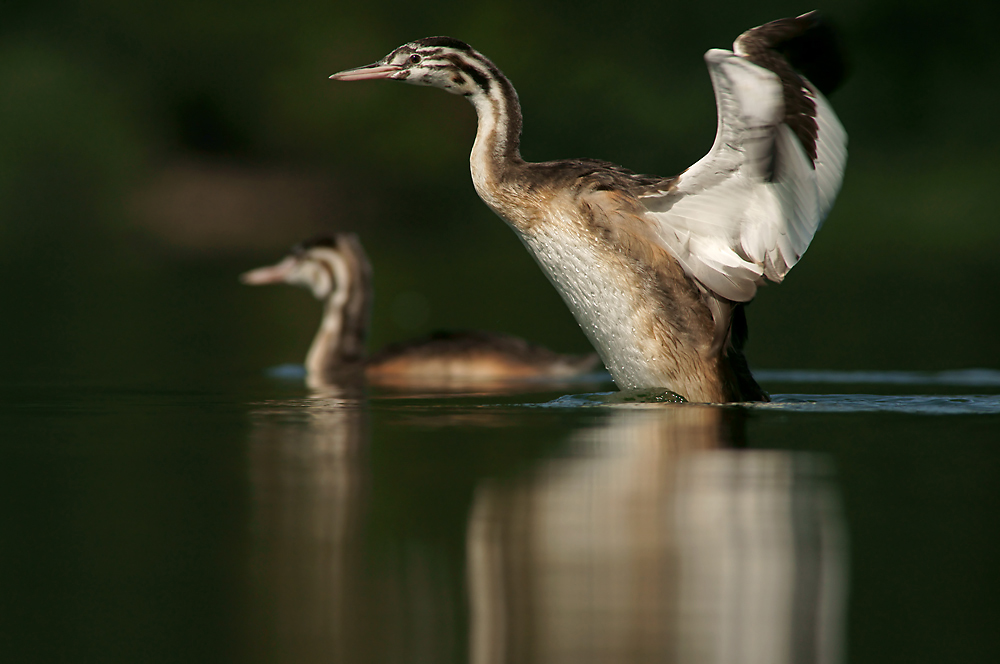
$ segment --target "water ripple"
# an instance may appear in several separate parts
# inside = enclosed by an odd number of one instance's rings
[[[1000,370],[977,368],[934,372],[904,371],[839,371],[817,370],[762,370],[754,372],[754,376],[761,381],[811,383],[933,385],[1000,387]]]
[[[746,403],[739,406],[759,410],[771,410],[824,413],[836,412],[851,413],[874,412],[892,412],[912,414],[943,415],[1000,414],[1000,395],[883,395],[861,394],[775,394],[770,403]],[[699,404],[684,405],[652,399],[645,401],[638,399],[624,401],[615,397],[617,393],[591,393],[566,395],[545,403],[537,404],[522,404],[529,407],[570,408],[673,407],[707,407]]]
[[[1000,395],[889,395],[843,394],[821,395],[781,394],[772,396],[773,402],[748,404],[752,408],[762,410],[775,410],[809,412],[891,412],[934,415],[1000,414]]]

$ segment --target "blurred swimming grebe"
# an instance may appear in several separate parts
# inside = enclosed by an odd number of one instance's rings
[[[598,355],[564,355],[507,334],[479,331],[435,333],[425,338],[389,345],[369,358],[365,351],[373,293],[371,265],[356,234],[338,234],[332,237],[315,239],[299,245],[279,263],[247,272],[241,276],[241,282],[252,285],[286,283],[307,287],[324,305],[323,317],[305,362],[310,386],[334,384],[364,375],[369,381],[381,383],[434,382],[470,383],[569,378],[594,371],[599,365]]]

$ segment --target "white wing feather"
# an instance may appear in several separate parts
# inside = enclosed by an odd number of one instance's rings
[[[804,253],[829,210],[840,187],[846,160],[846,134],[825,98],[811,87],[805,92],[816,103],[818,134],[815,167],[792,129],[785,122],[781,79],[774,73],[728,50],[712,49],[705,57],[714,87],[718,112],[718,127],[715,141],[708,154],[679,176],[670,190],[640,197],[654,223],[658,240],[675,256],[689,274],[719,296],[734,301],[750,301],[764,277],[779,282]]]

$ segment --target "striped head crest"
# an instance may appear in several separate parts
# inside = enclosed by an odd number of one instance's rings
[[[401,46],[376,63],[336,73],[330,78],[343,81],[381,79],[401,80],[412,84],[436,87],[458,95],[468,96],[481,92],[488,95],[496,75],[496,68],[491,62],[464,42],[450,37],[439,36],[420,39]]]

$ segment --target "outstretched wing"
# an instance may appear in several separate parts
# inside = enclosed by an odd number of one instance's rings
[[[654,223],[657,239],[674,255],[690,275],[715,294],[731,301],[750,301],[764,277],[779,283],[805,251],[829,210],[840,187],[846,162],[847,135],[825,97],[807,80],[795,72],[778,49],[790,40],[799,39],[818,24],[818,16],[814,13],[773,22],[746,32],[734,43],[735,52],[717,49],[708,51],[705,57],[715,92],[718,114],[717,136],[709,153],[676,178],[640,191],[640,199]]]

